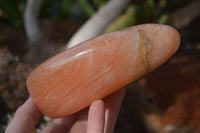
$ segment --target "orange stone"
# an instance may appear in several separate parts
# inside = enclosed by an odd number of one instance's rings
[[[76,112],[90,105],[94,100],[101,99],[130,83],[156,68],[162,64],[174,54],[178,48],[180,43],[180,37],[177,31],[169,26],[156,24],[146,24],[142,25],[136,26],[127,29],[106,34],[84,42],[76,46],[58,54],[43,63],[30,74],[27,80],[27,84],[28,90],[33,101],[40,110],[42,112],[49,117],[54,118],[62,117]]]

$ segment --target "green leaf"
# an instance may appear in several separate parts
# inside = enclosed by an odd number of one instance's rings
[[[157,22],[157,23],[161,24],[165,24],[168,18],[168,15],[166,14],[162,14],[159,18]]]
[[[109,27],[103,32],[106,33],[114,31],[119,30],[126,28],[135,24],[136,18],[136,8],[134,6],[130,6],[125,13],[118,17],[115,21],[111,23]]]
[[[89,17],[93,16],[95,12],[91,5],[89,4],[87,0],[78,0],[79,3],[83,9]]]

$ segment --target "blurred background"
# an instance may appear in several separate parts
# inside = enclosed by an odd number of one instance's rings
[[[157,23],[170,25],[177,29],[181,35],[181,45],[177,53],[167,62],[158,69],[131,84],[126,86],[127,92],[116,124],[115,133],[127,132],[142,133],[196,133],[200,132],[200,7],[200,0],[129,0],[121,10],[101,31],[101,34],[118,30],[135,25],[146,23]],[[29,97],[26,87],[26,78],[33,68],[49,57],[65,49],[67,43],[74,34],[87,20],[95,17],[97,13],[105,7],[110,0],[34,0],[0,0],[0,106],[0,133],[3,133],[7,124],[12,117],[16,109]],[[50,122],[51,120],[44,116],[36,123],[37,132]],[[117,12],[112,9],[107,12]]]

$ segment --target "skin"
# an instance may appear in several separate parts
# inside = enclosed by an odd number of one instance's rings
[[[123,98],[125,94],[125,90],[126,89],[122,88],[104,99],[105,100],[97,100],[92,103],[89,108],[87,108],[79,112],[62,118],[56,119],[55,119],[40,132],[43,133],[67,133],[65,132],[74,133],[84,133],[82,132],[89,133],[112,133],[114,128],[115,124],[119,111]],[[34,133],[35,129],[35,124],[41,115],[41,113],[37,108],[33,102],[31,98],[29,98],[23,105],[18,108],[13,118],[7,127],[5,133]]]

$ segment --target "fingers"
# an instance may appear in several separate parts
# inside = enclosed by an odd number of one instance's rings
[[[76,133],[84,132],[91,133],[112,133],[114,128],[115,124],[120,108],[123,98],[125,94],[125,90],[124,88],[117,91],[111,95],[106,98],[105,99],[105,106],[103,101],[101,100],[94,101],[91,105],[89,109],[85,109],[80,112],[66,117],[64,118],[56,119],[41,132],[44,133],[65,133],[63,132]]]
[[[56,119],[52,122],[56,123],[60,125],[64,125],[62,126],[67,130],[69,130],[75,122],[79,117],[80,116],[80,112],[74,114],[64,117],[65,118]]]
[[[6,133],[33,133],[35,128],[35,123],[39,118],[41,114],[40,112],[34,104],[31,98],[29,98],[22,106],[18,108],[15,114],[13,119],[9,124],[5,132]]]
[[[53,122],[43,129],[42,133],[64,133],[68,132],[69,133],[75,133],[86,132],[87,126],[87,120],[88,114],[87,116],[88,110],[89,109],[84,109],[86,110],[83,110],[77,113],[67,116],[63,118],[55,119]]]
[[[80,117],[76,114],[60,119],[57,119],[53,121],[53,123],[46,127],[43,131],[43,133],[54,133],[58,132],[61,133],[70,130],[69,132],[73,133],[74,132],[84,132],[91,133],[102,133],[103,131],[106,133],[112,133],[114,128],[115,123],[118,115],[119,109],[125,93],[125,89],[122,89],[118,91],[109,96],[110,97],[105,98],[105,108],[102,100],[98,100],[92,103],[89,110],[89,116],[88,113],[88,109],[86,109],[82,111]],[[30,98],[19,108],[18,108],[15,114],[13,119],[8,126],[5,133],[14,133],[12,132],[19,133],[25,132],[28,133],[33,133],[35,128],[35,123],[39,118],[41,114],[40,112],[34,104],[31,98]]]
[[[80,116],[79,117],[70,130],[69,133],[85,133],[87,129],[88,119],[88,108],[85,109],[80,112]]]
[[[79,114],[77,113],[75,114],[74,114],[67,116],[66,117],[53,120],[53,122],[43,129],[42,133],[64,133],[68,132],[68,131],[77,119],[79,116]]]
[[[113,133],[113,132],[115,125],[118,115],[121,105],[122,102],[125,94],[125,89],[123,88],[115,92],[109,96],[104,99],[105,105],[105,126],[104,133]]]
[[[104,102],[102,100],[98,100],[94,102],[93,102],[90,107],[89,111],[88,120],[88,124],[87,133],[103,133],[104,129],[105,117],[105,111]]]

